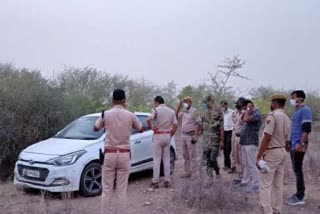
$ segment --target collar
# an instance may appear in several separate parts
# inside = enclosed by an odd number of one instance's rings
[[[124,106],[120,104],[116,105],[115,104],[113,108],[124,109]]]
[[[277,109],[272,112],[285,112],[285,110],[283,109]]]

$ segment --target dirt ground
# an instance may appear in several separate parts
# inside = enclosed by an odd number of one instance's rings
[[[148,189],[152,176],[152,170],[134,174],[130,176],[128,191],[128,214],[138,213],[142,214],[159,213],[191,213],[244,213],[251,213],[256,214],[261,213],[261,209],[259,205],[259,194],[248,194],[240,193],[233,189],[231,182],[236,175],[230,175],[226,172],[222,172],[222,176],[212,187],[207,187],[201,178],[196,180],[187,180],[179,178],[184,172],[180,145],[178,141],[178,157],[173,177],[172,175],[173,183],[172,189],[161,188],[154,191]],[[16,189],[11,183],[0,184],[0,214],[10,214],[23,213],[28,214],[39,213],[62,214],[98,214],[100,205],[100,197],[86,198],[82,197],[77,194],[70,195],[52,194],[44,194],[38,191],[32,190],[24,191]],[[320,176],[319,172],[320,156],[320,146],[318,140],[317,143],[312,145],[309,149],[305,163],[306,195],[306,204],[302,206],[291,207],[284,204],[283,213],[288,214],[294,213],[305,214],[316,214],[320,213]],[[295,192],[295,181],[289,158],[288,159],[288,165],[286,170],[284,194],[285,199]],[[221,155],[218,161],[222,162],[223,158]]]

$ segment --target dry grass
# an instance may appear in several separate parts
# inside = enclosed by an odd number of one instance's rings
[[[176,192],[174,198],[175,202],[182,205],[191,208],[192,213],[202,213],[206,212],[223,213],[233,213],[239,210],[245,210],[251,205],[248,203],[249,197],[248,195],[242,195],[238,192],[233,189],[232,183],[230,179],[224,180],[221,178],[216,178],[213,182],[209,180],[203,169],[201,169],[199,178],[195,179],[187,180],[189,179],[183,181],[176,186]]]

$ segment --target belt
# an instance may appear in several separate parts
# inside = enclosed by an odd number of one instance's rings
[[[170,134],[172,132],[170,131],[155,131],[154,135],[155,134]]]
[[[280,146],[282,147],[277,147],[267,148],[267,150],[279,149],[280,148],[285,148],[285,146]]]
[[[118,153],[116,152],[123,153],[129,153],[130,151],[130,149],[105,149],[104,153]]]
[[[195,131],[191,131],[187,132],[181,132],[185,135],[194,135],[195,133]]]

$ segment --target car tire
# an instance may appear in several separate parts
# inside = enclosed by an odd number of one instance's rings
[[[80,183],[80,194],[84,196],[91,197],[97,196],[101,194],[102,190],[102,170],[100,164],[96,162],[90,162],[84,169],[81,176]]]
[[[174,151],[173,152],[170,148],[170,175],[172,175],[174,170],[176,157]],[[160,176],[163,177],[164,175],[164,168],[163,163],[161,160],[160,172]]]

